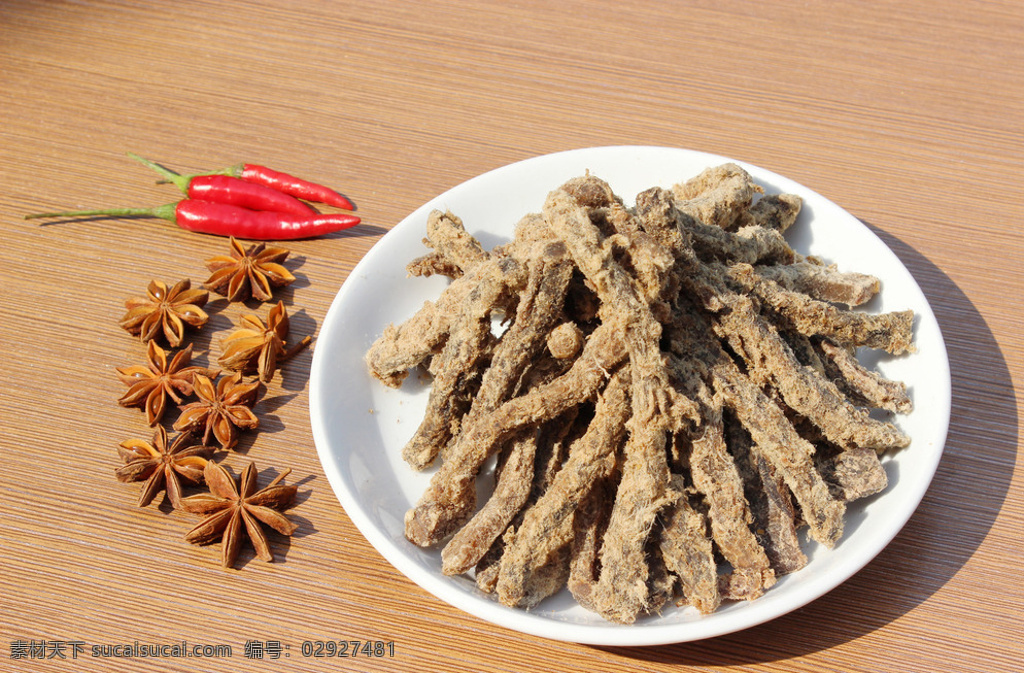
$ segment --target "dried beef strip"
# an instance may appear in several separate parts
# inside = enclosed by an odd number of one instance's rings
[[[675,575],[680,584],[684,602],[695,607],[701,613],[710,614],[719,606],[721,599],[718,587],[718,572],[706,517],[690,504],[684,477],[678,473],[671,476],[671,490],[679,495],[666,509],[664,525],[659,540],[662,557],[668,571]]]
[[[695,488],[703,495],[707,503],[712,536],[723,556],[732,566],[733,570],[727,581],[728,591],[723,593],[731,599],[746,600],[756,598],[776,581],[768,558],[749,527],[752,518],[744,493],[744,488],[735,464],[726,447],[721,410],[717,405],[705,409],[699,435],[693,438],[689,466]]]
[[[632,368],[634,417],[632,423],[649,431],[654,441],[660,430],[666,428],[668,419],[678,417],[680,408],[693,417],[696,409],[692,402],[681,398],[672,390],[660,350],[661,326],[631,275],[615,260],[610,249],[602,245],[600,232],[591,222],[586,210],[568,192],[557,190],[550,193],[544,205],[545,220],[567,247],[578,268],[593,286],[602,303],[602,315],[617,314],[619,321],[626,324],[626,336]],[[664,250],[665,266],[671,265],[671,255]]]
[[[442,254],[437,252],[431,252],[413,260],[406,265],[406,271],[410,276],[421,277],[429,277],[436,274],[445,276],[454,279],[461,277],[463,273],[462,269]]]
[[[533,257],[530,263],[527,286],[520,298],[516,318],[503,335],[493,355],[490,366],[483,376],[479,393],[473,403],[472,414],[488,413],[511,396],[517,383],[538,354],[546,345],[547,336],[562,316],[565,295],[573,268],[561,243],[543,244],[541,252]]]
[[[573,517],[580,504],[599,481],[610,474],[616,463],[616,453],[625,431],[625,423],[630,413],[629,396],[629,367],[622,367],[611,379],[598,400],[594,415],[585,433],[571,445],[568,458],[552,480],[550,485],[530,508],[526,510],[510,546],[502,556],[497,589],[500,601],[507,605],[520,605],[526,596],[524,587],[533,573],[547,562],[554,550],[570,540],[561,536],[572,531]]]
[[[729,307],[715,316],[715,323],[722,331],[740,342],[748,370],[755,379],[759,376],[770,381],[788,406],[817,426],[828,439],[843,447],[860,446],[883,451],[908,446],[910,438],[895,426],[870,417],[866,411],[855,407],[842,395],[835,384],[801,365],[791,350],[778,334],[774,327],[766,323],[756,310],[748,297],[737,295],[724,295],[719,298]]]
[[[447,340],[455,318],[466,304],[470,295],[483,279],[495,273],[501,263],[500,259],[492,259],[474,268],[468,273],[449,284],[435,302],[427,301],[414,315],[398,326],[390,324],[367,352],[366,360],[370,373],[384,384],[393,387],[399,387],[407,376],[409,369],[420,365],[442,350]],[[517,285],[509,286],[508,291],[513,293],[521,289],[521,281],[516,277]]]
[[[621,479],[618,486],[609,521],[601,546],[601,573],[593,594],[593,602],[597,611],[607,619],[620,623],[631,623],[651,608],[649,589],[650,572],[646,551],[649,537],[659,512],[676,499],[677,494],[669,488],[670,477],[667,461],[663,430],[633,424],[625,445]]]
[[[495,489],[484,505],[454,536],[442,550],[442,571],[448,575],[461,574],[474,567],[486,553],[498,537],[502,534],[525,503],[531,491],[535,457],[537,452],[538,439],[536,431],[528,431],[513,440],[506,459],[498,476]]]
[[[701,222],[678,208],[669,191],[659,188],[651,188],[638,195],[636,209],[646,230],[661,229],[664,233],[676,228],[686,236],[678,237],[668,234],[669,240],[662,239],[662,243],[670,242],[677,255],[684,249],[683,238],[688,238],[693,249],[701,259],[725,262],[768,263],[790,264],[795,260],[796,254],[778,231],[758,226],[745,226],[734,232],[725,231],[719,227]]]
[[[728,278],[778,312],[796,331],[808,336],[825,336],[847,345],[883,349],[893,354],[913,351],[913,311],[908,310],[876,314],[841,309],[829,303],[814,299],[804,294],[787,290],[758,274],[748,265],[738,264],[727,269]]]
[[[576,509],[574,524],[574,536],[570,547],[568,589],[579,604],[588,610],[595,611],[592,599],[592,593],[597,584],[600,569],[599,558],[600,543],[607,525],[609,510],[606,504],[614,498],[614,486],[610,477],[598,481],[590,493]]]
[[[724,229],[732,227],[751,204],[755,194],[763,193],[763,189],[755,183],[749,173],[734,163],[727,163],[706,169],[696,176],[672,187],[672,195],[679,210],[706,224]]]
[[[753,529],[767,556],[776,575],[791,573],[805,566],[808,560],[801,548],[797,532],[797,512],[790,492],[783,478],[761,453],[754,450],[751,437],[731,415],[725,425],[728,445],[746,485],[747,498],[753,517]]]
[[[754,268],[758,275],[777,284],[784,289],[805,294],[814,299],[845,304],[849,306],[858,306],[867,302],[880,291],[880,282],[877,277],[862,273],[838,271],[835,265],[826,265],[814,262],[812,258],[805,258],[792,264],[784,265],[759,265]]]
[[[429,214],[426,226],[427,238],[431,247],[439,254],[463,272],[467,272],[490,258],[490,254],[483,249],[479,241],[465,230],[462,220],[450,212],[443,212],[439,210],[434,210]]]
[[[743,225],[753,225],[775,230],[784,233],[794,224],[802,208],[802,199],[798,195],[782,193],[778,194],[764,195],[753,204],[746,213],[742,213],[738,221]]]
[[[832,497],[827,486],[815,468],[813,461],[814,447],[799,435],[780,408],[733,365],[724,363],[712,369],[713,387],[751,435],[758,454],[763,456],[780,474],[796,498],[813,538],[831,548],[842,535],[844,505]]]
[[[848,502],[880,492],[886,488],[888,480],[884,467],[881,463],[876,452],[868,449],[855,448],[836,451],[831,455],[826,455],[824,451],[819,451],[818,466],[824,478],[830,485],[836,497]]]
[[[846,388],[856,395],[863,404],[897,413],[909,413],[913,407],[904,382],[887,379],[876,372],[869,370],[859,363],[852,351],[826,339],[817,343],[825,359],[831,366]]]
[[[611,323],[604,323],[594,331],[580,356],[565,374],[520,396],[509,400],[490,413],[480,415],[471,422],[467,419],[441,465],[415,507],[408,511],[405,518],[406,538],[421,546],[434,546],[449,537],[471,514],[475,506],[475,479],[485,461],[499,446],[501,442],[523,426],[549,420],[578,405],[594,395],[626,355],[620,337],[624,327]]]
[[[457,432],[461,417],[469,407],[473,392],[471,386],[480,379],[480,365],[487,341],[491,335],[491,313],[509,287],[518,283],[509,279],[522,272],[518,263],[508,258],[499,261],[470,293],[466,304],[454,322],[453,328],[441,353],[430,365],[434,377],[423,419],[416,431],[403,449],[402,456],[414,469],[423,469],[431,464],[441,450]],[[493,365],[485,371],[489,373],[494,369]]]

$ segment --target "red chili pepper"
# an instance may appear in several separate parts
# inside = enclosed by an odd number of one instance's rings
[[[99,216],[120,217],[140,216],[160,218],[175,222],[184,229],[202,233],[256,240],[288,240],[314,237],[352,227],[360,223],[360,218],[350,214],[315,214],[302,216],[286,213],[263,211],[255,211],[232,205],[187,199],[154,208],[131,208],[57,212],[26,215],[25,219],[64,217],[95,217]]]
[[[334,190],[323,185],[311,182],[259,165],[240,163],[218,171],[200,175],[224,175],[240,178],[244,181],[269,187],[294,197],[317,203],[322,203],[347,210],[356,210],[351,201]]]
[[[153,169],[192,199],[226,204],[254,210],[290,213],[301,216],[308,216],[317,213],[314,209],[294,197],[269,187],[226,175],[209,175],[183,176],[129,151],[128,156]]]

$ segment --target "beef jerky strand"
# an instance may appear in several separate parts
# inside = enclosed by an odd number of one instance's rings
[[[852,351],[824,338],[818,344],[825,360],[834,370],[836,375],[853,394],[866,405],[899,413],[909,413],[913,406],[903,382],[886,379],[876,372],[868,370],[858,362]]]
[[[867,274],[838,271],[834,266],[817,263],[806,258],[788,265],[757,265],[754,270],[763,278],[772,281],[784,289],[805,294],[815,299],[845,304],[849,306],[858,306],[867,302],[880,291],[880,282],[878,278]]]
[[[842,535],[844,506],[834,499],[812,463],[814,447],[797,433],[780,408],[733,366],[724,363],[713,368],[713,386],[753,438],[756,449],[781,475],[796,498],[814,539],[831,548]]]
[[[876,453],[868,449],[854,449],[845,450],[833,450],[830,455],[820,450],[816,462],[823,477],[829,484],[833,493],[837,498],[848,502],[875,494],[884,490],[888,482],[887,474]]]
[[[883,450],[906,447],[910,438],[893,425],[875,420],[864,411],[856,408],[843,396],[832,382],[815,375],[812,371],[800,365],[792,351],[779,336],[776,330],[760,318],[748,297],[737,295],[724,297],[730,309],[715,316],[716,324],[741,342],[748,369],[761,371],[764,377],[771,380],[787,405],[813,423],[832,441],[844,447],[859,446]]]
[[[752,205],[749,210],[741,214],[737,221],[743,226],[752,225],[774,230],[783,233],[794,224],[802,208],[802,198],[793,194],[774,194],[763,196]]]
[[[615,497],[608,526],[602,541],[600,557],[601,573],[593,594],[594,607],[608,620],[622,623],[631,623],[650,608],[648,583],[650,575],[646,551],[649,536],[659,512],[679,496],[669,488],[669,476],[664,440],[656,435],[664,435],[664,431],[640,426],[633,426],[625,445],[622,475]]]
[[[671,490],[679,495],[666,509],[664,526],[660,539],[660,547],[667,569],[676,576],[680,584],[684,602],[695,607],[700,613],[709,614],[715,611],[721,602],[718,584],[718,573],[711,540],[707,532],[708,525],[704,515],[691,506],[687,493],[684,477],[679,474],[672,474]]]
[[[389,325],[367,352],[366,359],[370,373],[384,384],[393,387],[399,387],[408,374],[408,370],[422,364],[429,358],[443,349],[455,318],[466,303],[471,292],[485,278],[495,273],[500,263],[500,259],[492,259],[473,268],[470,272],[448,285],[435,302],[427,301],[414,315],[398,326]],[[520,284],[507,288],[511,294],[523,288]],[[520,283],[526,278],[514,278]]]
[[[736,164],[729,163],[706,169],[693,178],[672,187],[672,195],[679,210],[706,224],[728,230],[750,206],[755,194],[763,193],[763,189],[755,183],[749,173]]]
[[[598,401],[593,418],[584,435],[571,445],[567,461],[555,475],[550,485],[533,506],[526,510],[511,547],[507,548],[502,557],[497,589],[500,600],[507,605],[521,605],[526,594],[523,588],[537,568],[543,566],[556,548],[569,541],[558,533],[572,532],[573,514],[598,481],[609,474],[615,465],[615,452],[621,441],[630,409],[628,393],[629,383],[629,367],[622,367],[611,379]]]
[[[788,488],[778,471],[764,458],[763,452],[754,452],[751,437],[731,414],[725,425],[728,445],[746,486],[747,497],[753,518],[753,528],[769,559],[773,570],[779,575],[795,572],[806,565],[807,559],[800,546],[796,522],[797,513]]]
[[[406,537],[420,546],[432,546],[444,540],[463,524],[475,507],[475,479],[482,465],[504,439],[525,425],[549,420],[578,405],[596,393],[609,374],[626,357],[620,338],[622,327],[609,322],[595,329],[580,356],[566,374],[506,402],[492,412],[478,416],[472,423],[467,421],[416,506],[407,512],[405,519]]]
[[[721,409],[716,405],[706,410],[701,432],[692,442],[690,469],[694,485],[703,495],[708,505],[708,514],[713,538],[724,557],[734,567],[727,581],[728,590],[723,593],[730,598],[748,600],[759,596],[776,581],[767,556],[749,528],[752,518],[743,490],[743,485],[734,463],[726,448]]]
[[[890,353],[897,354],[913,350],[912,337],[913,311],[901,311],[879,314],[870,314],[858,311],[843,310],[831,304],[813,299],[803,294],[782,289],[779,285],[756,274],[750,265],[739,264],[731,267],[727,272],[728,278],[775,310],[799,333],[809,336],[828,336],[843,344],[883,349]]]
[[[530,493],[538,438],[536,431],[526,431],[524,435],[513,440],[508,457],[498,477],[494,491],[483,507],[461,528],[442,550],[442,571],[447,575],[461,574],[474,567],[503,532],[526,501]]]
[[[432,248],[464,273],[469,271],[490,258],[490,254],[484,251],[479,241],[465,230],[462,220],[448,211],[433,210],[428,217],[426,228],[427,237]]]
[[[519,263],[507,258],[499,261],[470,293],[466,304],[455,320],[449,337],[441,353],[431,365],[434,378],[424,416],[418,428],[403,450],[403,458],[414,468],[423,469],[432,463],[442,447],[446,445],[456,432],[459,420],[471,402],[471,384],[480,378],[479,364],[485,351],[484,345],[491,333],[491,311],[509,287],[519,283],[511,279],[522,273]]]

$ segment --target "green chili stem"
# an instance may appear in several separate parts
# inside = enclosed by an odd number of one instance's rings
[[[183,193],[187,194],[189,183],[191,179],[189,176],[183,176],[139,155],[132,152],[127,152],[128,156],[159,173],[168,182],[175,184]]]
[[[68,211],[45,213],[40,213],[25,215],[24,219],[54,218],[61,217],[94,217],[98,216],[113,217],[130,217],[137,216],[152,217],[175,221],[177,202],[153,208],[127,208],[92,210]]]

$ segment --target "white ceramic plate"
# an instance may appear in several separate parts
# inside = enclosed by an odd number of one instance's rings
[[[897,358],[874,358],[871,363],[887,376],[907,382],[916,410],[895,420],[912,438],[911,446],[884,461],[891,483],[885,492],[853,504],[848,511],[844,539],[831,551],[805,542],[810,561],[802,571],[784,577],[756,601],[726,604],[710,616],[701,616],[691,608],[672,608],[628,626],[612,624],[576,605],[566,590],[529,611],[507,608],[476,588],[472,578],[442,575],[439,551],[421,549],[403,538],[403,517],[427,486],[431,474],[414,472],[400,457],[401,449],[421,420],[429,390],[412,375],[401,390],[387,389],[369,377],[362,357],[388,323],[400,324],[428,300],[438,297],[447,279],[408,278],[405,263],[425,252],[422,242],[428,213],[436,208],[454,211],[487,248],[510,239],[514,224],[526,213],[540,211],[548,191],[587,170],[604,179],[629,204],[638,192],[655,185],[668,187],[728,158],[679,149],[625,146],[582,149],[528,159],[475,177],[426,203],[391,230],[366,254],[339,291],[322,325],[312,363],[310,398],[312,429],[323,468],[346,513],[374,547],[402,573],[435,596],[467,612],[507,628],[552,639],[604,645],[653,645],[695,640],[733,632],[775,618],[820,597],[863,567],[896,535],[918,505],[931,480],[943,450],[951,403],[948,361],[938,324],[921,290],[895,255],[862,223],[829,200],[777,174],[740,162],[769,193],[794,192],[804,199],[803,211],[786,237],[799,252],[817,255],[843,268],[872,274],[882,279],[883,292],[865,308],[872,311],[914,309],[917,353]]]

